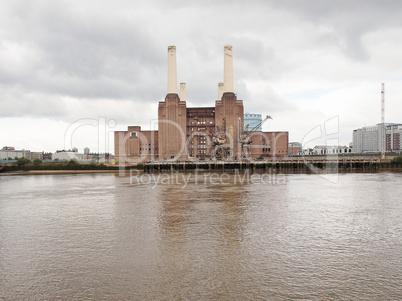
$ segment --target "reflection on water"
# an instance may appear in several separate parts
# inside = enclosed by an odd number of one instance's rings
[[[401,173],[379,173],[375,174],[340,174],[338,183],[333,184],[315,175],[286,175],[281,183],[234,183],[232,174],[229,182],[219,185],[191,180],[186,187],[173,181],[166,185],[130,184],[130,178],[109,174],[10,176],[0,176],[0,300],[47,299],[79,300],[120,299],[228,299],[273,299],[277,300],[300,299],[401,299],[402,231]]]

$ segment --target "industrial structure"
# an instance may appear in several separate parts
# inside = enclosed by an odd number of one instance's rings
[[[158,113],[158,130],[142,130],[140,126],[129,126],[127,131],[116,131],[114,136],[115,140],[115,160],[121,162],[140,162],[152,160],[193,160],[209,158],[236,160],[244,158],[259,158],[288,155],[288,132],[263,132],[261,127],[262,121],[261,114],[245,125],[245,120],[250,120],[249,113],[245,118],[243,101],[238,99],[234,91],[232,46],[227,44],[224,48],[224,83],[218,83],[218,97],[213,107],[187,107],[185,82],[180,84],[180,95],[178,94],[177,83],[176,46],[168,46],[168,85],[167,94],[164,101],[159,102]]]
[[[262,115],[260,114],[255,114],[245,113],[244,116],[244,130],[250,129],[255,127],[262,122]],[[257,128],[256,131],[262,131],[262,127],[261,126]]]

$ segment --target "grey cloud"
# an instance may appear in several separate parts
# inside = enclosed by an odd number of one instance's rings
[[[217,83],[223,80],[223,45],[231,43],[234,47],[235,90],[239,98],[244,100],[245,110],[252,112],[263,112],[284,118],[302,109],[276,92],[293,86],[294,90],[308,90],[325,82],[327,88],[339,85],[339,78],[345,75],[344,69],[334,68],[336,64],[342,65],[347,57],[359,81],[366,69],[360,69],[362,60],[370,69],[370,50],[363,41],[367,35],[373,32],[401,26],[402,1],[292,1],[288,0],[228,1],[149,1],[141,3],[127,0],[105,1],[24,1],[14,0],[0,2],[0,10],[4,14],[0,20],[0,53],[8,44],[15,45],[24,50],[18,58],[18,63],[0,58],[0,116],[41,116],[71,120],[78,116],[90,117],[101,114],[112,114],[121,123],[137,124],[157,116],[157,102],[165,97],[166,91],[167,45],[177,45],[178,82],[187,82],[187,96],[190,104],[213,106],[217,96]],[[267,86],[254,91],[255,82]],[[297,81],[305,82],[307,87],[297,87]],[[70,100],[78,103],[77,108],[71,107]],[[344,81],[351,82],[350,74]],[[277,91],[275,84],[282,85]],[[387,75],[388,68],[381,73]]]
[[[274,0],[270,2],[273,6],[290,11],[306,20],[317,25],[321,24],[326,26],[332,30],[334,34],[330,35],[332,42],[335,36],[337,41],[334,44],[343,50],[344,54],[354,60],[363,61],[369,59],[368,52],[363,46],[361,40],[364,35],[380,28],[389,27],[400,27],[402,24],[402,2],[397,0],[387,0],[383,1],[367,0],[362,0],[350,1],[346,0],[336,1],[321,1],[307,0],[301,1],[279,0]]]
[[[34,116],[45,116],[53,118],[59,118],[65,114],[64,105],[62,101],[52,101],[52,99],[49,99],[49,95],[41,94],[37,94],[25,93],[16,88],[6,89],[6,87],[0,84],[0,88],[2,91],[0,117],[11,117]]]
[[[35,51],[39,57],[37,58],[38,64],[20,74],[11,74],[2,70],[0,75],[1,81],[10,84],[20,85],[27,89],[35,91],[82,97],[108,97],[125,98],[139,92],[136,83],[143,82],[149,82],[159,73],[164,62],[164,58],[148,33],[134,23],[114,18],[107,19],[91,14],[80,14],[78,9],[68,9],[64,10],[60,7],[54,9],[54,5],[50,5],[51,9],[44,7],[38,8],[33,4],[28,6],[18,6],[14,10],[15,17],[12,22],[15,27],[16,34],[11,41]]]

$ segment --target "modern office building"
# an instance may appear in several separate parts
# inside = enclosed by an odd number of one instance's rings
[[[401,141],[402,135],[402,124],[397,124],[389,123],[381,124],[360,128],[353,131],[353,153],[374,153],[391,152],[398,151],[402,149]]]
[[[389,125],[385,127],[385,136],[386,142],[385,140],[386,150],[388,152],[399,152],[402,148],[402,124],[389,124]]]

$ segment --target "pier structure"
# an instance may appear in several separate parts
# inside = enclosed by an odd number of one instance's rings
[[[224,171],[228,172],[233,171],[243,171],[248,170],[254,172],[273,172],[296,173],[331,173],[335,172],[339,173],[350,172],[373,172],[385,170],[389,170],[402,171],[402,162],[396,163],[389,161],[352,159],[342,160],[323,160],[318,159],[314,160],[283,160],[276,160],[260,162],[259,161],[249,162],[226,162],[222,161],[218,162],[214,161],[206,162],[190,162],[186,161],[180,162],[153,162],[144,164],[143,167],[144,172],[163,172],[178,171],[182,172],[191,171]]]

